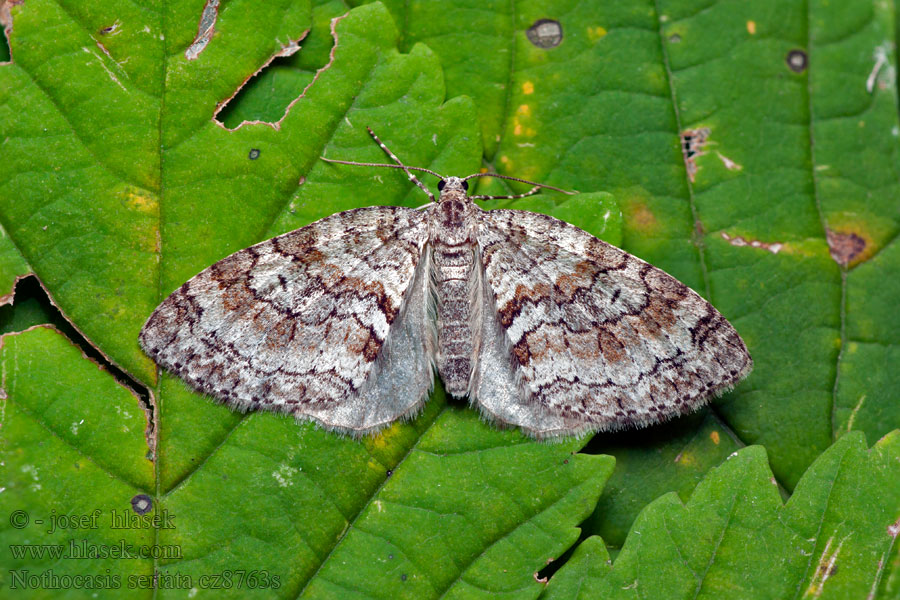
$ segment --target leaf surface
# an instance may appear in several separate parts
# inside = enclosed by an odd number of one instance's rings
[[[485,160],[503,173],[546,180],[564,179],[571,188],[612,192],[624,212],[623,248],[670,272],[708,298],[739,329],[756,363],[749,379],[713,406],[713,423],[700,419],[684,425],[684,435],[622,446],[622,436],[596,436],[588,451],[612,453],[621,460],[601,506],[591,523],[610,541],[621,543],[635,510],[664,490],[689,491],[698,472],[682,469],[669,458],[693,451],[699,422],[715,428],[725,446],[710,444],[700,462],[714,465],[732,445],[765,444],[777,479],[789,491],[812,461],[840,435],[856,428],[874,439],[897,427],[898,320],[889,307],[897,293],[897,232],[898,130],[896,76],[894,3],[860,1],[839,3],[723,2],[703,7],[680,0],[656,2],[522,2],[500,6],[451,2],[389,3],[407,46],[421,40],[432,45],[459,92],[475,97],[482,123],[502,124],[494,146],[485,127]],[[533,43],[526,31],[542,19],[559,22],[564,42],[548,50]],[[682,139],[704,137],[687,162]],[[628,511],[611,498],[622,495],[636,500]],[[505,105],[502,120],[494,115]]]
[[[600,537],[593,536],[582,543],[564,568],[552,579],[542,599],[553,600],[584,598],[857,598],[890,597],[896,593],[896,539],[900,526],[900,438],[895,431],[867,450],[863,434],[857,432],[843,437],[817,459],[799,481],[790,500],[783,506],[763,450],[759,445],[742,449],[709,473],[683,504],[673,492],[654,501],[639,514],[616,560],[612,563]]]
[[[585,504],[608,476],[606,459],[580,457],[570,478],[562,462],[581,444],[533,446],[507,432],[492,432],[436,392],[420,419],[358,444],[268,415],[239,416],[187,390],[181,382],[158,372],[135,343],[141,324],[162,298],[195,273],[233,251],[343,209],[376,204],[422,205],[425,199],[400,173],[325,165],[318,156],[381,162],[385,157],[363,132],[369,124],[405,162],[459,175],[487,168],[581,191],[580,196],[487,203],[555,214],[665,269],[710,299],[743,334],[757,366],[749,379],[706,412],[646,431],[596,436],[586,451],[615,455],[618,465],[586,526],[616,550],[647,503],[671,490],[686,502],[706,471],[746,444],[763,444],[782,495],[788,495],[817,456],[848,431],[860,430],[873,440],[898,427],[898,317],[897,110],[894,3],[877,1],[788,3],[727,1],[703,7],[684,1],[460,3],[440,1],[363,5],[347,16],[343,2],[222,2],[211,39],[191,61],[205,2],[95,3],[30,0],[10,5],[12,62],[0,66],[0,227],[0,296],[18,276],[34,271],[64,315],[109,359],[151,390],[157,440],[153,500],[185,517],[159,537],[190,549],[190,562],[159,561],[163,572],[197,575],[226,566],[290,564],[275,595],[350,593],[351,566],[375,550],[404,549],[367,572],[380,584],[359,594],[502,592],[534,596],[531,573],[571,543]],[[544,465],[547,480],[560,480],[547,499],[504,479],[509,498],[484,514],[500,522],[516,545],[466,532],[426,486],[444,481],[461,491],[450,498],[486,528],[466,485],[489,496],[492,472],[477,470],[487,456],[527,478],[523,464]],[[407,550],[420,544],[411,529],[442,531],[444,521],[458,528],[442,542],[453,563]],[[559,23],[562,44],[545,48],[528,35],[542,19]],[[468,439],[481,440],[472,462],[428,454]],[[20,313],[0,320],[3,332],[20,330],[41,316]],[[494,178],[482,178],[479,193],[524,191]],[[104,397],[78,391],[85,407],[103,406]],[[706,139],[685,155],[684,141]],[[552,534],[523,534],[531,525]],[[501,578],[507,560],[518,569]]]
[[[381,5],[364,6],[332,22],[335,46],[328,62],[275,124],[245,123],[231,130],[213,120],[217,105],[291,40],[299,39],[310,20],[305,2],[253,7],[247,2],[221,5],[210,41],[197,53],[197,24],[203,4],[165,4],[165,16],[150,33],[164,38],[142,60],[166,66],[153,74],[136,69],[112,78],[98,61],[85,72],[113,93],[88,97],[101,108],[103,98],[135,94],[141,76],[158,95],[146,105],[153,118],[147,150],[112,169],[73,132],[64,129],[70,110],[50,102],[64,136],[84,157],[87,182],[59,204],[52,223],[67,230],[42,239],[23,219],[42,226],[50,191],[8,186],[1,201],[2,215],[19,228],[11,236],[63,309],[78,324],[91,306],[90,285],[101,287],[119,276],[129,284],[103,300],[131,317],[84,325],[88,338],[150,388],[154,422],[152,499],[157,512],[175,516],[175,527],[153,529],[155,547],[179,550],[134,568],[158,573],[159,595],[214,594],[209,577],[251,569],[254,577],[224,588],[237,597],[254,587],[262,595],[314,597],[362,593],[357,578],[364,569],[370,593],[385,597],[493,594],[536,598],[542,588],[533,575],[551,558],[562,554],[578,537],[577,523],[589,514],[614,463],[610,457],[575,455],[585,440],[549,446],[487,426],[468,408],[447,405],[438,391],[415,422],[397,424],[379,435],[355,442],[272,414],[237,415],[188,390],[181,381],[148,368],[135,343],[140,325],[158,301],[199,270],[233,251],[341,210],[374,204],[422,205],[423,199],[401,173],[328,165],[319,156],[381,162],[385,157],[363,130],[369,124],[406,161],[448,173],[477,172],[482,152],[473,103],[465,97],[447,101],[437,57],[423,44],[398,54],[396,29]],[[617,241],[621,214],[609,194],[595,193],[558,202],[532,198],[532,206],[570,214],[570,220]],[[75,55],[84,36],[112,63],[128,57],[123,45],[103,53],[89,34],[117,23],[121,37],[144,26],[121,16],[75,14],[50,3]],[[15,36],[37,26],[42,5],[13,6],[13,76],[36,97],[47,93],[33,85],[32,67],[15,61],[19,53],[37,52]],[[103,396],[77,390],[67,411],[74,420],[84,410],[109,411]],[[74,252],[45,256],[59,244],[73,246],[76,225],[96,257]],[[52,180],[68,158],[61,152],[43,160],[41,178]],[[109,489],[98,507],[106,515],[108,503],[126,506],[132,495]],[[117,453],[103,447],[89,452],[93,460],[116,460]],[[58,278],[67,267],[79,273],[68,290]],[[144,182],[119,195],[125,173]],[[21,501],[41,512],[49,501],[38,496]],[[109,260],[108,270],[89,270],[99,255]],[[137,144],[139,128],[122,125]],[[22,458],[44,460],[29,447]],[[64,220],[69,203],[81,211]],[[10,511],[19,507],[19,499],[8,495]],[[106,154],[121,152],[93,141]],[[253,22],[246,35],[232,33]],[[33,339],[35,330],[13,336]],[[41,407],[45,395],[29,399]],[[77,72],[71,85],[83,85]],[[87,194],[99,198],[88,207]]]

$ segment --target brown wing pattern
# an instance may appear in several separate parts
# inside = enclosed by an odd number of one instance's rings
[[[240,410],[265,409],[314,419],[326,427],[357,434],[375,430],[415,411],[424,400],[432,381],[431,364],[424,347],[426,278],[419,267],[428,232],[423,213],[400,207],[371,207],[343,212],[238,252],[210,266],[169,296],[150,317],[140,334],[141,345],[154,360],[195,387]]]
[[[484,274],[486,307],[480,378],[476,384],[477,400],[489,417],[521,427],[537,436],[615,429],[636,425],[646,426],[698,408],[712,396],[735,385],[753,366],[745,345],[731,324],[708,302],[665,272],[568,224],[548,216],[521,211],[497,210],[482,213],[478,236]],[[512,386],[514,393],[503,391]]]

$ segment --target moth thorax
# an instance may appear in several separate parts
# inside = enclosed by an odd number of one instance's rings
[[[473,240],[475,227],[474,214],[476,207],[472,201],[466,197],[465,193],[461,189],[459,194],[443,192],[441,196],[440,202],[432,212],[432,238],[434,242],[443,242],[450,245],[459,245]]]

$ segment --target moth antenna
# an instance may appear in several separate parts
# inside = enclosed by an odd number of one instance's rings
[[[527,197],[535,194],[540,190],[541,186],[536,185],[529,191],[521,194],[513,195],[478,195],[470,196],[471,199],[484,200],[513,199],[518,199]]]
[[[462,181],[478,177],[493,177],[520,182],[535,186],[538,188],[544,188],[570,195],[574,195],[578,193],[577,191],[570,191],[549,185],[511,176],[488,172],[484,173],[480,173],[472,174],[462,179]],[[532,190],[525,194],[526,195],[530,195],[536,191]],[[505,198],[502,196],[497,196],[496,199]],[[524,197],[524,195],[520,195],[515,197]]]

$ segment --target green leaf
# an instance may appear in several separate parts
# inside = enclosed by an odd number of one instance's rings
[[[28,583],[29,577],[55,571],[58,575],[100,577],[113,573],[123,579],[153,575],[153,561],[128,556],[119,558],[110,554],[112,548],[127,547],[130,554],[154,543],[155,529],[138,527],[112,528],[113,517],[133,516],[132,501],[137,495],[154,493],[154,467],[145,434],[150,419],[133,393],[117,384],[105,371],[83,357],[79,349],[50,327],[37,327],[24,332],[0,337],[0,370],[2,374],[0,460],[4,474],[0,502],[0,534],[5,542],[0,589],[54,589],[53,582]],[[107,555],[88,556],[91,549],[103,547]],[[69,596],[78,597],[80,593],[70,585]],[[63,560],[54,552],[62,552],[73,559]],[[77,515],[87,521],[68,519]]]
[[[684,505],[674,493],[665,495],[647,506],[638,516],[620,553],[612,564],[600,537],[591,537],[580,545],[570,560],[550,582],[543,598],[554,600],[582,598],[822,598],[850,598],[895,597],[896,539],[900,526],[900,433],[895,432],[881,440],[869,451],[863,434],[857,432],[843,437],[819,457],[799,481],[790,500],[783,506],[763,448],[756,446],[743,449],[709,472]]]
[[[27,264],[21,254],[17,249],[1,226],[0,228],[0,306],[7,304],[12,303],[14,287],[19,279],[27,275],[30,271]]]
[[[91,285],[110,285],[109,277],[128,279],[120,297],[104,298],[134,318],[85,325],[88,337],[150,387],[155,428],[155,487],[151,494],[157,510],[174,516],[175,527],[155,530],[154,547],[178,551],[161,557],[152,565],[163,583],[185,581],[205,590],[202,577],[254,567],[267,594],[313,595],[357,589],[359,569],[365,569],[373,590],[393,596],[429,590],[450,596],[497,592],[534,597],[542,590],[533,574],[578,539],[576,524],[589,514],[613,465],[612,458],[574,455],[585,440],[548,445],[487,426],[468,408],[447,406],[438,392],[415,422],[396,425],[379,435],[355,442],[272,414],[237,415],[188,390],[181,381],[164,374],[157,382],[136,350],[137,330],[154,305],[191,275],[234,250],[340,210],[371,204],[421,205],[422,197],[399,172],[366,172],[317,160],[322,155],[367,161],[384,160],[362,127],[369,124],[407,162],[450,173],[477,172],[482,151],[473,105],[464,97],[447,102],[437,57],[422,44],[401,55],[395,49],[397,33],[381,5],[362,6],[335,23],[336,48],[330,62],[275,126],[248,123],[232,131],[210,120],[218,102],[279,50],[271,40],[300,37],[302,3],[261,8],[248,35],[229,33],[248,20],[249,5],[231,3],[221,7],[213,38],[194,61],[183,57],[197,32],[186,6],[166,5],[165,31],[150,27],[150,34],[166,38],[156,55],[165,57],[152,132],[133,126],[122,134],[158,136],[157,156],[136,154],[119,171],[149,169],[144,189],[122,197],[110,166],[95,158],[118,152],[115,147],[84,148],[78,131],[58,134],[82,151],[84,183],[75,194],[96,193],[92,204],[74,197],[61,204],[56,225],[81,229],[80,238],[110,261],[107,272],[88,269],[98,257],[83,253],[45,255],[43,250],[73,236],[73,229],[39,238],[29,227],[42,227],[48,190],[8,186],[0,200],[3,218],[17,225],[15,242],[35,259],[36,273],[77,324],[94,299],[76,276],[69,291],[57,278],[69,267]],[[569,211],[582,226],[617,237],[620,212],[609,194],[596,193],[558,203],[535,199],[549,211]],[[60,29],[79,41],[90,29],[54,4],[14,6],[13,54],[40,52],[17,39],[56,9]],[[71,77],[72,87],[90,76],[115,96],[138,75],[109,74],[97,60]],[[82,409],[109,410],[101,396],[78,392],[68,415],[78,419]],[[13,62],[25,95],[46,93],[29,83],[40,76],[40,68]],[[42,178],[52,180],[70,158],[61,152],[43,160]],[[93,24],[117,23],[121,36],[145,24],[93,15]],[[127,253],[132,237],[150,249],[141,277],[132,277],[145,247]],[[88,212],[98,205],[96,218],[63,218],[62,210]],[[108,502],[126,506],[129,499],[109,491]],[[47,501],[35,497],[27,503],[39,513]],[[70,81],[60,79],[55,94],[66,95]],[[112,214],[133,207],[140,215]],[[115,459],[117,453],[101,448],[105,459]],[[58,120],[69,113],[55,104]],[[146,69],[155,55],[142,56]]]
[[[811,33],[819,51],[814,57],[820,67],[810,72],[813,149],[816,193],[833,258],[841,265],[842,288],[840,346],[831,417],[835,437],[853,429],[865,431],[871,437],[885,434],[900,423],[900,408],[896,401],[896,391],[900,385],[900,347],[900,323],[893,308],[900,291],[900,245],[897,241],[898,225],[897,197],[900,191],[897,175],[900,156],[898,141],[895,46],[895,6],[875,3],[855,7],[815,3],[817,8],[831,17],[823,23],[813,22]],[[849,156],[856,166],[847,165]]]
[[[459,2],[428,2],[427,6],[390,4],[398,22],[406,24],[405,45],[422,40],[432,45],[463,90],[474,97],[484,122],[496,123],[495,89],[505,90],[503,125],[495,147],[486,141],[486,161],[504,173],[540,179],[562,178],[579,190],[605,189],[617,197],[624,215],[624,248],[675,275],[711,300],[744,336],[756,365],[747,381],[713,405],[714,423],[738,444],[765,444],[777,478],[789,491],[812,461],[841,433],[855,428],[877,438],[900,425],[895,398],[900,330],[891,299],[897,296],[897,239],[898,124],[895,55],[886,49],[895,43],[894,3],[860,1],[839,3],[721,2],[700,11],[694,2],[572,2],[521,1],[486,14]],[[631,507],[596,513],[591,524],[617,544],[636,511],[665,488],[687,493],[698,476],[667,459],[689,449],[682,440],[700,439],[695,425],[703,420],[683,424],[685,435],[623,449],[618,436],[596,436],[589,451],[617,455],[620,465],[602,504],[610,509],[613,496],[628,497]],[[559,21],[565,41],[551,50],[537,47],[524,32],[541,18]],[[681,148],[681,134],[707,129],[708,141],[694,158],[696,173],[689,173]],[[833,258],[841,242],[827,231],[848,235],[852,258],[845,266]],[[794,72],[787,60],[798,49],[808,57],[808,66]],[[720,449],[711,447],[702,464],[715,464]],[[476,78],[463,75],[485,62]],[[436,15],[467,16],[450,22]]]
[[[32,521],[18,530],[4,518],[0,531],[15,549],[58,545],[71,557],[71,546],[107,548],[120,543],[153,547],[159,561],[69,560],[60,565],[50,557],[27,559],[4,555],[5,588],[29,573],[102,577],[109,569],[123,580],[116,590],[141,589],[140,579],[132,586],[128,577],[159,573],[159,581],[192,582],[189,588],[226,569],[255,569],[261,587],[283,596],[363,593],[402,597],[442,594],[467,598],[497,594],[536,598],[542,588],[532,574],[578,539],[577,523],[589,514],[613,465],[612,458],[575,454],[582,441],[549,446],[532,441],[514,431],[500,433],[480,421],[471,409],[449,408],[438,398],[415,424],[396,425],[377,437],[357,442],[271,415],[248,416],[191,475],[163,494],[155,494],[153,464],[143,435],[147,421],[135,397],[88,361],[53,329],[41,327],[3,337],[0,369],[4,374],[4,435],[0,458],[12,476],[0,497],[0,510],[5,516],[24,509]],[[155,497],[156,514],[173,527],[131,527],[125,534],[113,527],[114,516],[131,515],[130,502],[140,492]],[[49,534],[35,523],[58,516],[92,518],[96,520]],[[51,369],[60,375],[52,387],[45,386],[44,373]]]
[[[333,40],[331,28],[331,20],[346,13],[350,9],[340,0],[318,0],[313,2],[312,21],[309,32],[302,40],[302,50],[290,56],[276,58],[259,73],[255,75],[221,111],[218,117],[225,126],[231,129],[235,128],[245,121],[259,120],[276,123],[282,116],[285,109],[314,79],[316,71],[328,63]]]
[[[647,504],[648,498],[656,498],[670,491],[676,492],[685,500],[709,469],[719,464],[742,445],[729,428],[709,412],[647,430],[620,433],[605,439],[603,451],[617,457],[617,465],[592,516],[586,524],[587,530],[600,535],[615,547],[621,545],[637,513]]]
[[[184,546],[191,560],[159,560],[160,572],[193,576],[257,563],[279,577],[278,595],[348,593],[347,580],[357,566],[383,585],[368,592],[419,594],[427,571],[430,588],[466,596],[484,590],[527,596],[539,593],[531,574],[570,543],[610,467],[606,459],[579,456],[560,466],[580,444],[540,445],[478,424],[472,410],[445,404],[438,390],[418,420],[356,443],[269,415],[240,416],[197,395],[156,368],[135,343],[141,324],[164,296],[202,268],[240,248],[340,210],[372,204],[422,205],[423,197],[398,173],[322,164],[318,156],[381,162],[385,157],[363,132],[368,124],[408,163],[462,175],[485,167],[583,192],[569,199],[547,194],[506,205],[555,214],[648,260],[705,294],[739,329],[757,365],[750,379],[701,414],[645,431],[595,436],[585,451],[616,455],[619,464],[586,526],[616,549],[646,503],[671,490],[685,501],[708,469],[745,444],[763,444],[785,496],[821,452],[847,431],[862,430],[873,440],[900,425],[898,366],[897,133],[894,3],[877,1],[790,3],[725,1],[704,8],[685,1],[421,2],[364,5],[335,23],[336,46],[330,20],[345,13],[342,1],[221,2],[213,37],[194,61],[184,57],[198,35],[201,0],[157,0],[142,4],[30,0],[9,4],[11,63],[0,66],[0,227],[0,296],[19,275],[34,272],[64,315],[110,360],[150,390],[156,441],[154,502],[184,517],[155,540]],[[407,537],[454,521],[430,494],[445,480],[470,523],[504,525],[515,547],[456,526],[439,561]],[[530,476],[524,465],[541,465],[551,494],[539,502],[513,480],[503,480],[506,501],[472,505],[467,485],[490,497],[492,475]],[[473,457],[496,460],[493,473],[463,461],[431,462],[421,448],[453,448],[467,440]],[[525,32],[542,18],[560,22],[562,44],[539,48]],[[707,141],[687,169],[680,134],[707,130]],[[368,559],[389,544],[417,551],[381,564]],[[105,395],[76,391],[79,410],[104,407]],[[19,312],[0,325],[13,331],[43,319]],[[504,193],[507,182],[482,177],[479,193]],[[11,450],[4,418],[0,415],[0,444]],[[547,537],[527,535],[529,526],[552,532]],[[28,473],[14,472],[13,482],[24,487]],[[30,464],[42,465],[51,459],[37,452]],[[303,50],[282,57],[298,39]],[[56,368],[41,375],[56,382]]]

